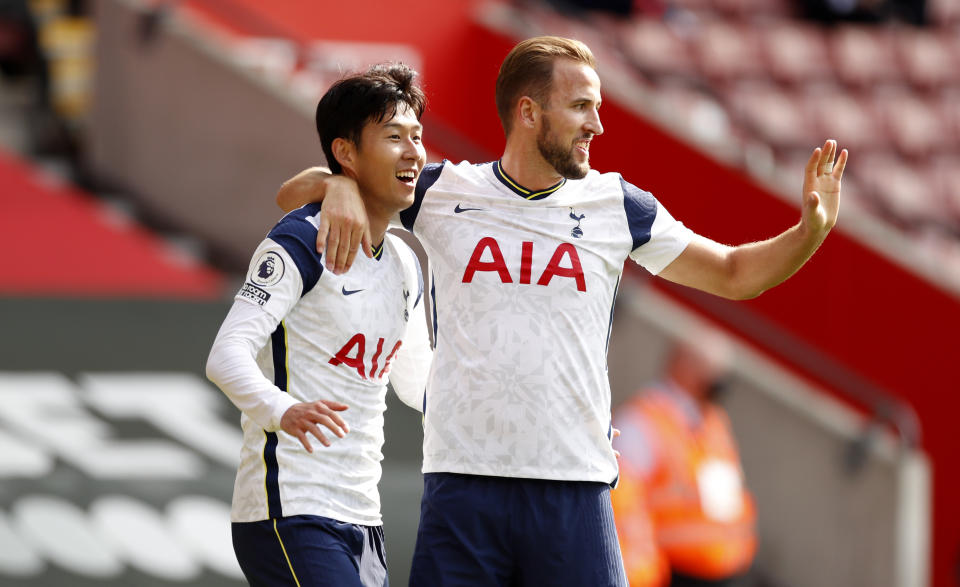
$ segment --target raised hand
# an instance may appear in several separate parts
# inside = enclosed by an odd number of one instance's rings
[[[842,176],[848,157],[847,149],[842,150],[837,158],[837,142],[831,139],[825,142],[823,146],[815,149],[806,164],[802,192],[802,221],[804,228],[815,234],[825,234],[835,225],[838,216]]]
[[[307,437],[307,431],[311,434],[324,446],[330,446],[330,442],[321,431],[317,424],[325,426],[338,437],[342,438],[349,432],[349,428],[337,412],[347,410],[348,406],[337,402],[326,400],[321,400],[316,402],[295,404],[286,410],[281,419],[281,428],[286,432],[298,438],[309,454],[314,451]]]

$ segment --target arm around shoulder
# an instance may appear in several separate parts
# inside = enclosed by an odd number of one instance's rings
[[[289,212],[311,202],[324,200],[326,182],[332,175],[328,167],[310,167],[302,171],[295,176],[283,182],[276,196],[276,204],[285,212]]]
[[[337,274],[345,272],[352,264],[358,249],[370,258],[372,241],[365,205],[360,195],[356,181],[344,175],[334,175],[324,167],[314,167],[305,170],[283,183],[276,197],[277,203],[286,213],[312,202],[325,202],[318,230],[316,247],[318,252],[325,253],[327,268]]]

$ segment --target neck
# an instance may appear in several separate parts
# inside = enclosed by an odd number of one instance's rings
[[[506,174],[523,187],[534,191],[546,189],[555,185],[564,178],[543,158],[538,149],[535,140],[528,140],[524,137],[519,137],[515,132],[508,140],[501,161],[501,167]]]
[[[371,199],[366,196],[356,174],[351,169],[344,167],[342,173],[357,182],[361,200],[363,203],[367,217],[371,238],[371,246],[375,246],[384,240],[384,236],[393,212],[388,213],[381,210],[371,204]]]
[[[384,240],[386,229],[388,228],[391,215],[387,214],[380,210],[376,209],[365,202],[365,206],[371,238],[371,245],[376,246]]]
[[[371,235],[371,242],[372,246],[376,246],[384,240],[386,230],[389,224],[389,218],[375,218],[368,213],[369,226]]]

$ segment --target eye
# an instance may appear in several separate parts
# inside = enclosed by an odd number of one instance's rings
[[[414,142],[420,143],[422,139],[420,135],[415,135],[411,138],[415,141]]]
[[[400,139],[400,135],[396,134],[392,134],[387,137],[393,140],[398,140]]]

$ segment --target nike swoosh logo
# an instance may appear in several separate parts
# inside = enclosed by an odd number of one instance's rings
[[[342,288],[342,294],[346,296],[347,296],[363,291],[363,289],[351,290],[347,290],[344,285]]]
[[[463,212],[470,211],[481,211],[485,209],[480,208],[463,208],[459,203],[455,208],[454,212],[458,214]]]

